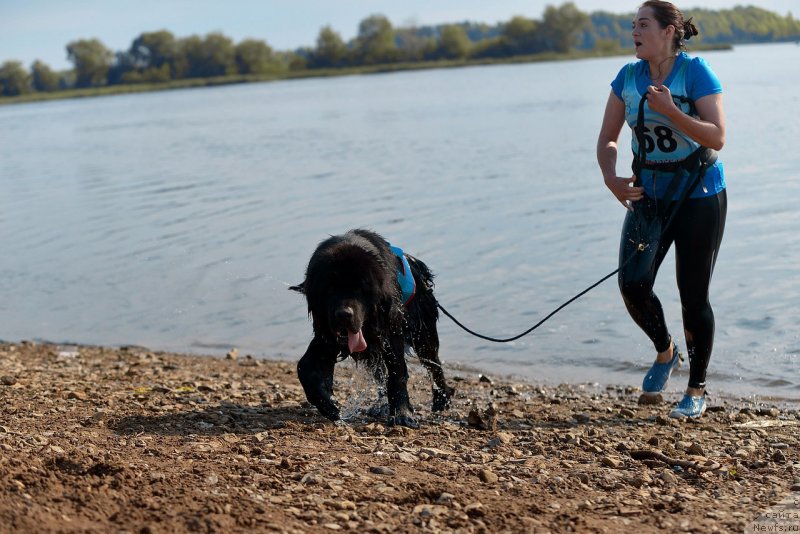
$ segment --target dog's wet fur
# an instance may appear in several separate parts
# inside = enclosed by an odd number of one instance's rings
[[[299,378],[308,400],[325,416],[334,421],[340,418],[339,406],[332,398],[334,367],[340,355],[350,356],[358,362],[366,363],[385,390],[388,402],[388,424],[418,428],[407,389],[408,373],[405,358],[405,346],[409,344],[430,374],[433,384],[432,411],[443,411],[449,407],[454,390],[447,385],[438,355],[439,343],[437,328],[438,310],[433,291],[433,275],[423,261],[406,254],[416,285],[416,293],[407,306],[402,303],[397,274],[401,262],[383,237],[369,230],[355,229],[322,241],[311,256],[303,283],[289,288],[305,294],[312,322],[314,336],[297,367]]]

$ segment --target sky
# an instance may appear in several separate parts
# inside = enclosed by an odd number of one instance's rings
[[[361,20],[373,14],[385,15],[395,27],[449,23],[468,21],[494,24],[518,15],[539,19],[547,5],[562,5],[560,0],[224,0],[0,0],[0,63],[10,60],[20,61],[27,67],[37,59],[57,70],[73,67],[66,57],[65,47],[71,40],[97,38],[113,51],[127,50],[134,39],[144,32],[166,29],[179,38],[218,31],[238,42],[246,38],[264,40],[275,50],[291,50],[304,46],[314,47],[321,28],[329,24],[346,41],[355,36]],[[796,17],[800,8],[798,0],[698,0],[693,3],[675,2],[682,9],[694,7],[722,9],[743,5],[753,5],[784,15],[791,11]],[[633,12],[642,1],[625,2],[602,0],[572,0],[584,12],[603,10],[620,13]]]

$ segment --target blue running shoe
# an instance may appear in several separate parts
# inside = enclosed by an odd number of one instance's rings
[[[661,392],[665,388],[674,369],[679,368],[683,359],[677,345],[673,345],[673,357],[669,362],[661,363],[654,363],[644,378],[642,388],[645,395],[654,395]]]
[[[681,400],[673,410],[668,414],[673,418],[696,418],[701,416],[706,410],[706,403],[705,396],[692,396],[686,393]]]

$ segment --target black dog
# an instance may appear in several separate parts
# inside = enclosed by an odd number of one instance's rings
[[[339,408],[332,398],[334,367],[339,356],[350,356],[359,362],[365,362],[385,385],[389,408],[389,424],[417,427],[407,388],[408,374],[405,359],[405,345],[409,344],[428,371],[433,381],[433,412],[448,408],[454,389],[447,386],[438,355],[439,342],[436,324],[438,317],[437,302],[433,294],[433,275],[424,263],[410,255],[396,254],[384,238],[371,231],[357,229],[322,241],[311,256],[303,284],[289,288],[305,294],[313,326],[314,336],[306,352],[298,364],[298,375],[309,402],[317,407],[322,414],[332,420],[339,420]],[[416,286],[413,296],[404,305],[398,273],[403,273],[405,268],[409,268]]]

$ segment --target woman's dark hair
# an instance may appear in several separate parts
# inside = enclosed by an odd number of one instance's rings
[[[646,0],[639,8],[649,7],[653,10],[655,19],[663,29],[670,25],[676,29],[673,44],[676,49],[685,49],[684,42],[699,33],[696,27],[693,23],[693,17],[685,20],[681,11],[674,5],[668,1],[660,0]]]

